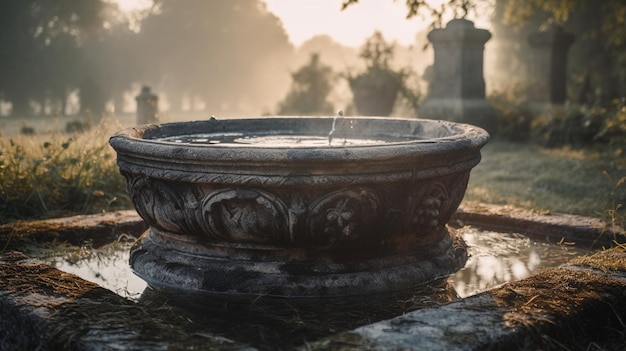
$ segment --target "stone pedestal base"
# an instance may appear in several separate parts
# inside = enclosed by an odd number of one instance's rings
[[[264,245],[208,245],[185,241],[183,237],[148,229],[131,250],[130,264],[135,273],[155,289],[171,292],[210,294],[247,295],[289,297],[349,296],[390,292],[417,286],[445,278],[463,267],[467,260],[467,249],[463,240],[451,228],[446,230],[443,239],[434,245],[410,254],[398,254],[373,256],[371,251],[365,253],[331,252],[318,249],[271,247]],[[372,256],[355,260],[354,255]],[[381,248],[373,251],[385,251]]]
[[[418,114],[419,118],[444,120],[475,125],[485,129],[490,133],[495,133],[497,129],[496,112],[489,102],[484,99],[463,99],[441,98],[427,99],[419,109]]]

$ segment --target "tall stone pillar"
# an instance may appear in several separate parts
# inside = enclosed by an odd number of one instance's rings
[[[528,41],[532,49],[532,55],[531,62],[529,66],[529,75],[530,79],[528,89],[528,98],[534,110],[541,110],[562,104],[566,101],[567,96],[566,89],[566,81],[567,55],[569,48],[574,41],[574,34],[566,33],[560,26],[552,25],[545,31],[535,33],[530,35]]]
[[[484,45],[491,37],[490,31],[475,28],[473,22],[463,19],[455,19],[447,23],[446,27],[442,29],[435,29],[428,34],[428,39],[433,44],[434,54],[433,74],[429,86],[429,91],[426,99],[418,111],[419,118],[440,119],[466,123],[480,126],[490,132],[496,132],[496,113],[492,106],[485,98],[485,84],[483,70]]]
[[[140,125],[154,123],[158,122],[158,96],[152,93],[150,87],[144,86],[142,89],[140,94],[136,96],[136,112],[137,124]]]

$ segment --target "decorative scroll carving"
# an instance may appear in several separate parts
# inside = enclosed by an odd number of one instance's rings
[[[218,191],[207,197],[202,207],[209,235],[215,238],[220,238],[228,241],[262,243],[289,241],[289,220],[287,206],[279,198],[268,192],[259,190],[245,189],[230,189]]]
[[[138,212],[150,226],[168,232],[230,242],[280,244],[290,243],[300,244],[311,242],[322,244],[355,241],[364,241],[387,234],[390,230],[416,234],[418,242],[427,243],[437,241],[445,225],[462,200],[470,172],[462,172],[434,180],[430,179],[416,184],[411,188],[409,197],[404,208],[404,220],[392,224],[390,217],[385,220],[379,196],[373,189],[364,187],[338,190],[317,198],[305,199],[294,195],[293,189],[281,194],[250,188],[229,188],[216,190],[212,187],[204,187],[199,184],[169,183],[142,175],[131,175],[126,173],[128,191]],[[280,198],[292,198],[289,205]]]
[[[182,231],[181,224],[188,221],[184,218],[192,212],[185,204],[185,197],[180,194],[190,195],[188,191],[175,188],[174,183],[168,182],[167,184],[161,181],[142,175],[132,175],[123,171],[123,174],[127,181],[127,189],[138,213],[150,226],[156,227],[162,230],[178,233]]]

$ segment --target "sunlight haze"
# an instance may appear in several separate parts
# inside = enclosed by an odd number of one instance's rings
[[[385,38],[390,41],[395,41],[403,45],[413,45],[416,33],[429,24],[418,17],[406,19],[407,10],[404,2],[388,0],[362,0],[341,12],[342,0],[265,0],[268,10],[280,18],[291,42],[295,45],[300,45],[305,41],[317,35],[324,34],[331,36],[335,41],[347,46],[358,47],[377,30],[381,31]]]
[[[141,10],[149,8],[152,4],[152,0],[113,0],[113,2],[117,3],[121,11],[125,12],[129,12]]]
[[[343,0],[264,0],[268,10],[279,18],[292,43],[297,46],[317,35],[328,35],[340,44],[353,47],[360,47],[375,30],[381,31],[386,39],[407,46],[414,44],[416,33],[428,26],[428,22],[417,16],[410,19],[406,19],[407,10],[404,1],[382,0],[361,0],[345,10],[341,11]],[[152,0],[111,0],[117,2],[121,11],[130,12],[145,9],[151,5]]]

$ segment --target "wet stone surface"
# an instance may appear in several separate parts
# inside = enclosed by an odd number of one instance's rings
[[[0,262],[0,279],[2,286],[0,293],[0,350],[52,350],[153,349],[189,349],[242,350],[247,348],[246,344],[237,343],[220,336],[203,332],[195,325],[170,309],[148,304],[136,304],[94,284],[81,279],[74,275],[60,271],[48,265],[29,262],[23,255],[13,252],[2,255]]]
[[[309,350],[333,350],[340,346],[344,350],[374,349],[379,350],[491,350],[584,349],[598,341],[603,342],[612,337],[621,337],[624,329],[620,322],[626,314],[626,301],[623,292],[626,287],[626,253],[622,247],[592,255],[595,265],[589,265],[588,259],[576,260],[570,265],[544,271],[526,279],[508,284],[440,307],[423,309],[381,322],[358,328],[309,345]],[[593,268],[602,266],[605,270]],[[612,269],[606,269],[608,263]]]
[[[465,227],[458,230],[468,245],[469,258],[464,268],[449,277],[447,281],[457,297],[466,297],[510,281],[523,279],[545,268],[555,267],[588,252],[571,245],[559,245],[531,239],[521,234],[486,231],[473,227]],[[146,283],[134,274],[128,264],[129,252],[133,242],[128,237],[125,241],[121,241],[96,249],[82,248],[74,250],[60,250],[55,254],[48,254],[39,257],[40,261],[50,264],[59,269],[79,276],[115,292],[124,297],[137,300],[146,288]]]
[[[561,344],[575,350],[596,340],[608,340],[620,333],[619,319],[626,318],[623,293],[625,287],[626,255],[622,247],[590,256],[580,256],[568,265],[543,271],[528,278],[461,299],[445,284],[414,290],[407,295],[385,296],[377,295],[367,299],[334,300],[330,299],[246,299],[216,298],[202,308],[184,296],[168,296],[149,290],[128,299],[48,265],[28,260],[19,252],[3,253],[0,258],[0,350],[32,348],[94,349],[118,346],[141,349],[293,349],[298,347],[315,350],[360,349],[390,350],[401,349],[465,350],[472,349],[552,349]],[[520,215],[518,211],[495,213],[486,206],[480,211],[481,216],[490,211],[499,223],[515,222]],[[29,231],[14,231],[13,248]],[[57,229],[55,236],[70,238],[74,235]],[[89,229],[83,228],[79,238],[88,236]],[[501,239],[501,245],[511,245],[506,239]],[[129,216],[125,220],[136,221],[137,217]],[[541,224],[538,220],[532,227],[538,229]],[[568,225],[561,223],[560,234]],[[102,274],[105,281],[115,280]],[[474,258],[484,257],[474,251]],[[555,222],[558,216],[554,215],[549,222]]]

